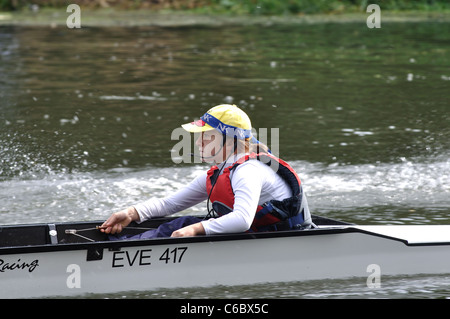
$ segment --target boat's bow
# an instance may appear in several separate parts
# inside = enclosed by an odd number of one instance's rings
[[[435,245],[450,244],[450,225],[377,225],[360,225],[356,226],[350,226],[347,228],[351,228],[370,234],[380,236],[392,239],[396,239],[404,242],[409,245]]]

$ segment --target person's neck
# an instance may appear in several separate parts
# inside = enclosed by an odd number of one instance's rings
[[[236,162],[241,158],[248,154],[249,153],[235,153],[227,156],[229,157],[220,163],[215,163],[215,165],[220,166],[226,166]]]

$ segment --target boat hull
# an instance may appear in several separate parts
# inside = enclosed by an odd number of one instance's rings
[[[390,237],[374,231],[351,226],[325,226],[318,229],[269,233],[172,239],[141,240],[133,241],[60,244],[35,247],[16,247],[9,250],[4,248],[0,249],[0,298],[15,298],[67,296],[125,291],[141,291],[165,288],[224,285],[243,285],[270,282],[281,282],[358,277],[364,282],[370,283],[374,276],[399,275],[450,273],[450,244],[446,241],[410,244],[406,239]]]

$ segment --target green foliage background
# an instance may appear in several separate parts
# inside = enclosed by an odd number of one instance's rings
[[[191,10],[201,13],[217,13],[263,15],[303,14],[326,13],[357,12],[363,12],[369,4],[374,3],[380,5],[381,9],[395,11],[437,11],[450,10],[450,0],[77,0],[37,0],[33,1],[25,0],[0,0],[0,10],[20,10],[38,6],[39,8],[56,7],[62,7],[72,3],[78,4],[83,7],[92,9],[109,7],[126,10],[131,9],[172,10]]]

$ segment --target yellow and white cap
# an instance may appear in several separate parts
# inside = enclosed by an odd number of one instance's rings
[[[190,123],[184,124],[181,126],[187,131],[193,133],[203,132],[215,129],[227,136],[236,137],[239,139],[247,139],[251,138],[254,139],[251,130],[252,129],[251,122],[247,114],[235,105],[226,104],[222,104],[214,107],[209,110],[198,120]]]

